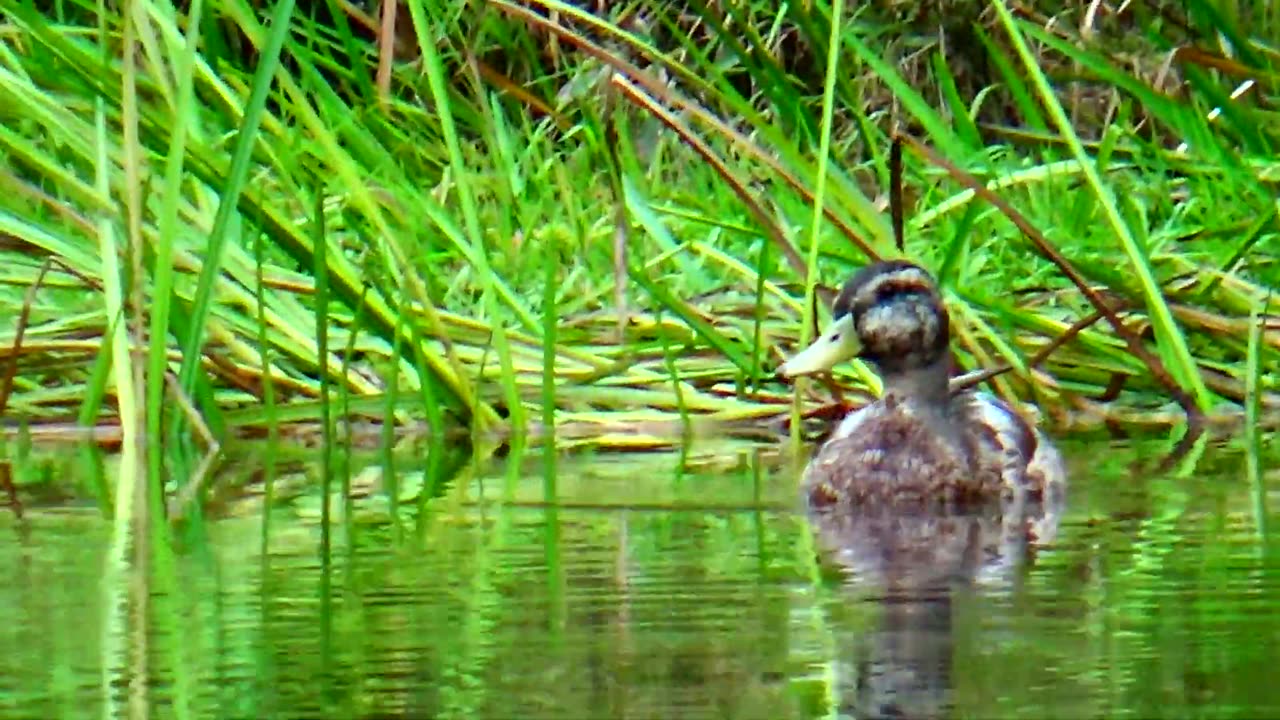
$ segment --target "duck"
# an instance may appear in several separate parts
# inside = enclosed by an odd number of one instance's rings
[[[1062,454],[1044,433],[997,396],[975,389],[951,391],[950,317],[935,279],[921,266],[903,259],[874,261],[852,273],[832,303],[830,322],[810,345],[783,363],[776,372],[784,379],[828,371],[839,363],[860,358],[882,379],[882,396],[846,415],[811,457],[800,483],[812,509],[840,511],[914,507],[949,513],[995,506],[1016,513],[1031,506],[1060,505],[1066,490],[1066,473]]]

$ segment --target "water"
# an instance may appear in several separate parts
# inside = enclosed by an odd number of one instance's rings
[[[337,505],[329,562],[323,559],[315,493],[287,498],[270,515],[266,544],[259,498],[239,496],[218,506],[225,517],[181,530],[172,563],[159,553],[148,580],[136,572],[108,574],[112,532],[93,510],[55,505],[30,509],[25,523],[0,515],[0,717],[806,718],[895,708],[909,716],[1008,718],[1280,717],[1280,591],[1276,547],[1260,529],[1258,507],[1236,453],[1212,453],[1184,475],[1144,476],[1129,466],[1152,449],[1094,445],[1073,449],[1069,504],[1052,546],[1038,550],[1032,566],[949,590],[851,581],[796,507],[794,469],[760,449],[715,447],[705,455],[606,455],[560,460],[555,503],[547,503],[536,456],[463,472],[423,513],[401,507],[399,528],[387,521],[387,506],[378,494],[357,499],[349,519]],[[965,535],[964,526],[933,539],[934,549]]]

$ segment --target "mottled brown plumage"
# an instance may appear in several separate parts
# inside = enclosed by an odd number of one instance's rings
[[[971,391],[952,394],[949,388],[949,317],[933,279],[922,268],[902,260],[869,264],[850,278],[833,304],[833,322],[814,344],[782,367],[782,374],[792,375],[826,369],[844,359],[859,357],[875,368],[885,384],[883,398],[847,416],[809,462],[803,481],[811,505],[818,507],[890,506],[949,511],[1042,501],[1046,492],[1060,500],[1065,480],[1061,457],[1049,441],[1004,403],[989,394]]]
[[[953,507],[1001,497],[1005,489],[1001,474],[1002,468],[978,436],[958,434],[962,444],[955,444],[955,438],[940,434],[919,418],[910,406],[891,394],[873,408],[874,416],[867,416],[859,426],[859,432],[831,439],[819,450],[807,468],[805,478],[811,503],[815,505],[878,503],[909,503],[929,507]]]

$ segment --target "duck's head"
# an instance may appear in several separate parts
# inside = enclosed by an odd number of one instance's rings
[[[853,274],[843,287],[833,305],[831,322],[810,346],[783,364],[777,372],[786,378],[828,370],[838,363],[857,357],[873,364],[882,376],[890,376],[937,365],[947,356],[949,341],[949,317],[933,279],[923,268],[902,259],[872,263]]]

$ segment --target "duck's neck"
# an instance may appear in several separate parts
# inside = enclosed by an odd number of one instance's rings
[[[883,376],[884,394],[906,403],[911,407],[912,414],[930,428],[936,437],[943,439],[962,451],[964,446],[959,416],[959,409],[950,392],[948,359],[944,358],[933,364],[923,367],[901,370]]]
[[[945,413],[950,406],[949,371],[948,359],[944,358],[934,363],[923,367],[898,370],[883,376],[884,394],[903,400],[911,400],[923,407],[935,408]]]

